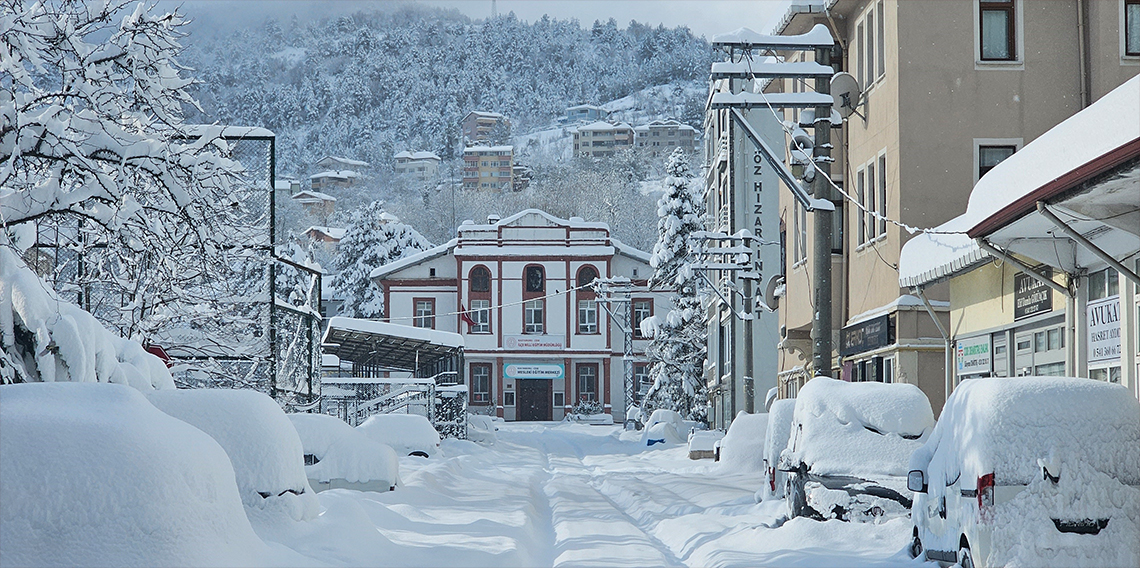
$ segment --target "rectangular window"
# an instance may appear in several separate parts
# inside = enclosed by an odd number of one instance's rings
[[[876,43],[875,38],[875,31],[874,12],[870,10],[867,14],[865,23],[867,36],[866,47],[866,57],[867,79],[868,83],[873,82],[878,75],[875,68],[876,59],[875,52]]]
[[[470,317],[475,323],[470,328],[470,333],[478,333],[483,334],[490,333],[490,300],[472,300]]]
[[[515,398],[515,392],[511,391],[505,391],[504,394],[504,407],[513,407],[516,405]]]
[[[558,391],[553,393],[553,405],[555,409],[561,408],[565,408],[565,392]]]
[[[979,3],[980,49],[980,53],[982,61],[1011,61],[1016,59],[1015,46],[1015,0],[1004,0],[1002,1],[984,1]]]
[[[859,84],[862,88],[866,88],[868,75],[866,71],[866,63],[864,41],[864,36],[865,30],[864,26],[861,22],[857,27],[857,31],[856,35],[857,41],[857,48],[855,61],[858,67],[858,74],[857,78]]]
[[[879,219],[878,218],[879,235],[886,234],[887,220],[887,187],[886,164],[886,155],[881,155],[878,159],[878,201],[877,199]]]
[[[1039,353],[1047,351],[1046,334],[1044,331],[1034,333],[1034,352]]]
[[[472,364],[470,368],[471,370],[471,402],[474,404],[486,404],[490,402],[490,386],[491,366],[488,364]]]
[[[877,47],[876,51],[878,59],[877,64],[877,69],[878,77],[882,77],[885,73],[885,26],[884,3],[880,0],[877,4],[876,10],[877,14],[876,25],[877,23]]]
[[[597,319],[597,305],[595,300],[579,300],[578,305],[578,334],[595,334],[598,332]]]
[[[544,300],[531,300],[524,303],[524,319],[525,323],[524,328],[524,332],[530,334],[540,334],[544,333]]]
[[[807,217],[807,209],[801,206],[799,210],[800,212],[799,235],[800,242],[801,260],[806,261],[806,253],[808,245],[807,234],[808,236]]]
[[[800,205],[798,201],[793,201],[793,226],[792,231],[793,237],[792,241],[793,255],[792,254],[793,264],[798,264],[802,259],[799,237],[800,213]]]
[[[978,177],[979,179],[1001,162],[1008,158],[1016,151],[1016,147],[1011,145],[1000,145],[996,146],[979,146],[978,151],[978,162],[979,166]]]
[[[1125,0],[1124,5],[1124,30],[1125,54],[1131,56],[1140,56],[1140,0]]]
[[[633,299],[631,311],[633,333],[636,338],[643,338],[644,336],[641,330],[641,322],[652,316],[652,300],[646,299]]]
[[[589,400],[594,401],[598,400],[597,395],[597,380],[598,368],[597,364],[579,364],[576,366],[577,376],[578,392],[581,400]]]
[[[635,363],[633,367],[634,375],[634,380],[637,390],[637,397],[639,400],[647,394],[653,382],[649,379],[649,365],[644,363]]]
[[[434,329],[435,299],[414,299],[414,313],[413,326],[421,328],[429,328]]]
[[[866,186],[867,208],[866,212],[867,220],[867,240],[874,240],[878,234],[876,233],[877,223],[874,214],[876,211],[876,182],[875,178],[876,171],[876,167],[873,162],[866,167]]]
[[[1113,267],[1088,274],[1088,300],[1097,300],[1114,296],[1119,295],[1119,278],[1118,273]]]
[[[1033,373],[1038,376],[1064,376],[1065,372],[1065,363],[1061,362],[1056,363],[1046,364],[1036,366]]]
[[[858,244],[862,246],[867,240],[866,213],[865,178],[865,174],[863,170],[856,171],[856,187],[857,197],[860,207],[858,214]]]
[[[1061,328],[1055,328],[1047,331],[1047,341],[1049,350],[1062,349]]]

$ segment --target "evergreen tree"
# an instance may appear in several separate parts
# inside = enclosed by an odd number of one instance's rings
[[[670,157],[667,167],[666,191],[658,201],[658,241],[654,247],[650,263],[654,271],[649,281],[650,287],[674,290],[671,299],[672,309],[663,317],[654,316],[642,322],[642,332],[653,338],[646,350],[651,363],[649,371],[653,384],[642,403],[643,416],[657,408],[674,409],[688,420],[707,421],[707,399],[703,371],[706,354],[706,329],[701,316],[701,301],[696,274],[687,260],[689,235],[704,229],[701,218],[703,207],[701,194],[690,186],[692,178],[684,152],[678,147]]]
[[[371,271],[378,267],[434,246],[413,228],[400,222],[395,216],[385,211],[382,201],[375,201],[353,212],[349,218],[349,226],[344,237],[340,242],[337,274],[333,277],[332,286],[335,294],[345,300],[339,314],[352,317],[371,318],[380,317],[384,309],[383,296],[370,277]]]

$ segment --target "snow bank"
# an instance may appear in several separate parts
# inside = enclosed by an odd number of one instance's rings
[[[8,247],[0,247],[0,331],[4,344],[3,362],[0,366],[0,381],[43,382],[71,381],[125,384],[144,391],[175,388],[169,371],[161,360],[145,351],[138,343],[120,337],[104,328],[92,315],[73,304],[62,299],[46,284]]]
[[[662,440],[668,445],[686,443],[686,436],[682,434],[685,430],[682,418],[676,411],[665,409],[657,409],[651,415],[642,432],[641,444],[648,446],[651,441]],[[662,442],[654,442],[655,445]]]
[[[374,414],[356,428],[373,440],[391,447],[401,456],[406,456],[414,452],[422,452],[430,456],[437,454],[440,446],[440,436],[431,424],[425,417],[415,414]]]
[[[770,414],[750,414],[740,411],[732,422],[724,438],[721,442],[721,457],[722,469],[740,472],[763,472],[764,443]]]
[[[163,411],[198,428],[213,437],[224,449],[232,463],[242,501],[249,511],[261,510],[274,515],[283,515],[298,521],[314,518],[319,512],[319,503],[308,483],[303,464],[303,450],[298,434],[277,403],[264,394],[249,390],[202,389],[189,390],[154,391],[148,395],[150,402]]]
[[[796,399],[780,399],[772,402],[768,414],[768,424],[765,434],[763,459],[766,467],[766,478],[764,486],[761,491],[761,498],[784,498],[787,473],[778,470],[777,466],[781,452],[788,446],[796,402]]]
[[[1023,483],[1042,476],[1037,460],[1042,459],[1058,463],[1062,472],[1070,464],[1085,463],[1130,485],[1140,485],[1140,406],[1124,386],[1078,378],[1050,377],[1020,377],[1016,378],[974,379],[961,382],[947,401],[939,421],[925,445],[911,460],[911,469],[926,469],[933,496],[944,484],[934,482],[943,477],[951,481],[961,475],[968,481],[992,472],[997,485]]]
[[[823,475],[888,476],[906,476],[910,454],[922,445],[934,425],[933,413],[927,398],[916,385],[869,382],[851,383],[824,377],[815,377],[800,390],[794,410],[791,440],[780,461],[791,465],[803,462],[812,473]]]
[[[199,430],[156,409],[137,391],[122,385],[58,383],[0,386],[0,548],[0,565],[186,566],[191,565],[250,565],[259,563],[266,548],[255,534],[243,510],[229,459],[218,443]]]
[[[391,447],[376,442],[338,418],[321,414],[289,414],[288,416],[300,439],[304,454],[313,456],[319,461],[304,468],[311,486],[316,488],[318,484],[340,481],[367,486],[374,486],[386,490],[399,483],[399,467],[397,455]]]
[[[688,454],[690,459],[714,458],[716,450],[725,434],[717,430],[702,430],[691,432],[688,439]]]

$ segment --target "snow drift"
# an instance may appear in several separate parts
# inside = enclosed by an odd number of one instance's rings
[[[242,502],[249,512],[263,511],[273,516],[284,516],[298,521],[313,519],[319,512],[319,502],[308,483],[304,468],[302,444],[292,424],[277,404],[266,395],[250,390],[197,389],[157,391],[149,394],[150,402],[163,411],[200,429],[215,439],[224,449],[231,460]]]
[[[58,383],[0,386],[0,523],[0,565],[186,566],[191,565],[248,565],[261,563],[266,546],[257,538],[243,510],[229,459],[218,443],[199,430],[156,409],[137,391],[122,385]]]

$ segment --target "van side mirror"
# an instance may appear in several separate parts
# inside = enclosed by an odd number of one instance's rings
[[[927,485],[924,473],[922,470],[912,470],[908,473],[907,482],[907,489],[916,493],[927,493]]]

